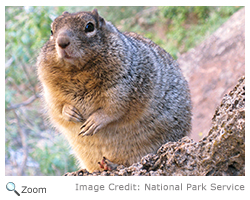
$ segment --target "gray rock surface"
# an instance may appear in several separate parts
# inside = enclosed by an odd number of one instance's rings
[[[214,111],[220,102],[224,95],[228,93],[235,84],[239,78],[245,74],[245,7],[234,13],[234,14],[210,36],[195,48],[179,56],[178,61],[185,77],[188,81],[190,89],[193,108],[192,132],[190,137],[196,141],[198,141],[209,132],[211,125],[211,118],[213,117]]]

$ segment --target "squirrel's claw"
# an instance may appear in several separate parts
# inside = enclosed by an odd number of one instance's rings
[[[81,128],[79,135],[86,136],[91,136],[97,132],[98,129],[99,131],[99,125],[98,125],[95,123],[91,121],[87,120],[81,127],[80,130]]]
[[[73,106],[69,104],[64,104],[63,108],[62,109],[62,115],[65,120],[69,121],[78,122],[82,122],[84,121],[82,116],[80,112]]]
[[[105,170],[107,170],[111,171],[117,168],[118,164],[116,164],[112,162],[105,157],[103,157],[103,158],[100,163],[99,161],[98,163],[100,167],[101,168]]]
[[[98,110],[92,114],[80,128],[80,132],[79,135],[86,136],[91,136],[95,134],[98,130],[104,127],[113,120],[111,118],[105,114],[103,110],[100,109]]]

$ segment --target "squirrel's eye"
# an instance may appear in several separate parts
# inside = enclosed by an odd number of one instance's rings
[[[87,32],[91,32],[94,31],[94,27],[93,23],[90,22],[86,25],[85,30],[86,34]]]
[[[53,31],[51,29],[51,36],[53,36]]]

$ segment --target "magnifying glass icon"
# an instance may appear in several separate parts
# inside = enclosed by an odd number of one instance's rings
[[[15,184],[12,182],[8,182],[6,186],[7,190],[10,191],[14,191],[19,197],[20,195],[15,189]]]

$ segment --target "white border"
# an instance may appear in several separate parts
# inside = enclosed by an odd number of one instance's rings
[[[249,187],[250,187],[247,169],[246,170],[246,177],[47,177],[43,176],[41,177],[35,176],[31,177],[5,176],[5,154],[5,133],[4,125],[3,121],[1,127],[2,132],[1,137],[1,160],[0,164],[1,174],[1,184],[0,186],[1,196],[7,199],[16,199],[17,197],[15,193],[6,190],[6,184],[13,181],[16,185],[16,189],[21,195],[18,199],[43,199],[48,197],[57,199],[63,198],[68,199],[78,198],[85,199],[89,198],[94,199],[109,199],[128,198],[135,199],[137,198],[154,199],[158,198],[163,199],[207,199],[246,199],[249,195]],[[24,0],[22,1],[13,0],[9,1],[6,1],[4,6],[1,6],[1,27],[4,28],[5,18],[5,6],[30,5],[41,6],[45,5],[56,6],[59,4],[66,6],[79,5],[89,6],[96,5],[101,6],[110,5],[138,5],[145,4],[148,6],[156,6],[166,4],[170,6],[186,5],[213,6],[232,5],[246,6],[247,1],[239,0],[218,1],[213,0],[207,1],[193,1],[179,0],[163,2],[164,1],[153,1],[149,2],[141,1],[124,1],[115,1],[115,4],[111,1],[77,1],[73,0],[69,1],[54,1],[50,0],[36,1],[30,1]],[[245,191],[218,191],[214,192],[204,191],[183,191],[179,192],[175,191],[158,191],[144,192],[142,188],[145,183],[158,184],[156,183],[171,184],[178,184],[182,183],[184,186],[188,183],[196,184],[198,185],[203,183],[209,186],[212,182],[219,184],[243,184],[245,187]],[[101,185],[102,183],[106,187],[111,183],[125,185],[128,183],[133,183],[141,186],[141,191],[111,191],[107,190],[98,192],[88,191],[75,191],[75,187],[76,183],[81,184],[97,184]],[[47,187],[47,194],[21,194],[22,186],[35,187]],[[246,36],[249,36],[249,20],[248,7],[246,7]],[[4,61],[5,49],[2,48],[1,57],[2,66],[1,68],[3,77],[5,64]],[[4,102],[4,98],[1,98],[1,113],[6,113],[3,109]],[[5,39],[2,35],[1,40],[1,46],[5,47]],[[249,166],[249,160],[246,155],[246,166]],[[1,87],[1,94],[4,94],[5,88]],[[246,56],[246,66],[248,65],[248,56]],[[249,148],[246,144],[246,152],[249,152]],[[246,133],[250,132],[247,125],[246,129]],[[249,71],[247,67],[246,67],[246,77]],[[246,52],[248,52],[248,47],[246,44]],[[1,79],[3,86],[5,81]],[[248,37],[246,37],[247,45]],[[249,82],[246,80],[247,86]],[[6,120],[2,117],[2,121]],[[245,121],[249,121],[247,117]]]

